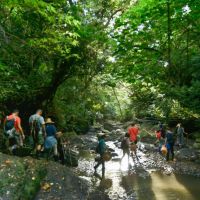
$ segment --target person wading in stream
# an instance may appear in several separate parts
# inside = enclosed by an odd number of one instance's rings
[[[22,127],[21,126],[21,120],[19,116],[19,112],[18,110],[14,110],[10,115],[5,118],[4,123],[4,133],[6,137],[7,137],[9,141],[9,145],[11,149],[10,149],[13,154],[15,155],[17,147],[22,146],[23,146],[23,141],[25,138]]]
[[[129,140],[130,138],[130,148],[132,152],[134,152],[135,155],[138,161],[138,158],[136,154],[137,147],[136,143],[137,145],[137,138],[139,133],[139,129],[137,125],[134,123],[132,123],[130,128],[128,129],[128,133],[130,137]],[[131,156],[133,156],[133,153],[131,153]]]
[[[133,143],[137,144],[137,137],[139,133],[139,129],[135,123],[132,123],[130,128],[128,129],[128,133],[130,137],[130,142]]]
[[[167,148],[167,151],[166,160],[169,161],[170,152],[172,157],[172,162],[174,159],[174,133],[172,132],[172,128],[170,127],[169,126],[166,132],[165,144]]]
[[[31,115],[29,119],[29,123],[31,132],[32,139],[33,137],[34,148],[36,152],[36,156],[38,157],[42,149],[42,145],[44,144],[44,138],[46,137],[45,122],[43,117],[42,116],[42,110],[40,109],[39,108],[36,112],[36,114]]]
[[[121,148],[123,151],[123,155],[121,159],[122,162],[122,160],[127,153],[128,157],[128,162],[129,164],[130,150],[130,138],[129,140],[130,135],[127,133],[126,133],[122,140],[121,144]]]
[[[97,164],[94,166],[95,174],[97,169],[101,164],[102,166],[102,178],[104,178],[105,174],[105,161],[103,157],[104,154],[106,150],[105,137],[107,136],[103,133],[101,133],[100,135],[99,133],[98,139],[98,141],[99,139],[98,144],[96,148],[96,153],[100,154],[100,158],[97,160]]]

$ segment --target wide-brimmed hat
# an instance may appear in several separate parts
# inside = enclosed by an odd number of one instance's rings
[[[54,124],[54,122],[50,119],[52,118],[47,118],[45,122],[45,124]]]
[[[97,137],[106,137],[108,135],[105,133],[101,132],[97,134]]]

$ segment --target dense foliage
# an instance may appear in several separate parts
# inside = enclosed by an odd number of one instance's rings
[[[200,82],[199,75],[199,66],[200,62],[199,51],[200,51],[199,44],[199,11],[200,1],[177,1],[163,0],[159,1],[151,0],[140,0],[117,20],[113,36],[113,38],[116,42],[115,53],[115,67],[112,72],[132,84],[134,100],[140,109],[143,104],[143,108],[152,110],[152,106],[157,111],[163,106],[165,111],[164,116],[168,118],[170,114],[174,114],[174,107],[179,107],[178,111],[175,115],[180,114],[181,107],[186,108],[185,112],[188,113],[190,109],[195,113],[199,113],[200,109],[199,104],[199,86]]]
[[[56,0],[23,0],[2,0],[0,6],[0,109],[6,111],[18,106],[25,118],[38,107],[42,107],[48,114],[55,115],[61,126],[73,129],[81,124],[85,127],[94,122],[98,118],[112,118],[123,119],[135,115],[140,117],[151,116],[162,118],[198,118],[200,110],[199,101],[200,87],[199,66],[200,60],[199,51],[200,15],[199,10],[200,2],[196,0],[159,0],[115,0],[94,0],[74,1]]]

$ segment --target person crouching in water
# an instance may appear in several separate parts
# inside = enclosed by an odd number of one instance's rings
[[[96,165],[94,166],[95,172],[95,174],[97,169],[101,164],[102,166],[102,178],[104,178],[105,174],[105,160],[104,162],[103,156],[106,150],[105,137],[107,136],[103,133],[101,133],[100,135],[99,133],[98,141],[99,139],[98,144],[96,149],[96,153],[100,154],[100,158],[98,160]]]
[[[129,140],[130,136],[127,132],[122,140],[121,144],[121,148],[123,151],[123,155],[121,159],[122,162],[122,160],[127,153],[128,157],[128,162],[129,164],[130,150],[130,138]]]
[[[47,118],[45,123],[46,127],[46,136],[45,140],[44,145],[45,150],[48,150],[53,149],[54,155],[55,162],[56,161],[58,161],[58,156],[57,141],[56,136],[58,133],[53,121],[52,122],[51,118]]]

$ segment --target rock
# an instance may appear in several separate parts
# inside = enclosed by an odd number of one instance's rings
[[[108,150],[108,151],[113,152],[115,152],[115,150],[109,147]]]
[[[111,153],[112,157],[115,157],[120,156],[115,152],[113,152]]]
[[[197,154],[196,150],[187,148],[183,148],[178,151],[177,152],[176,156],[177,160],[181,160],[194,161],[197,159]]]
[[[69,141],[73,144],[84,144],[84,140],[80,137],[78,137],[78,136],[74,138]]]
[[[197,138],[196,141],[196,143],[200,143],[200,138]]]
[[[196,143],[196,141],[193,145],[194,148],[196,149],[200,149],[200,143]]]

